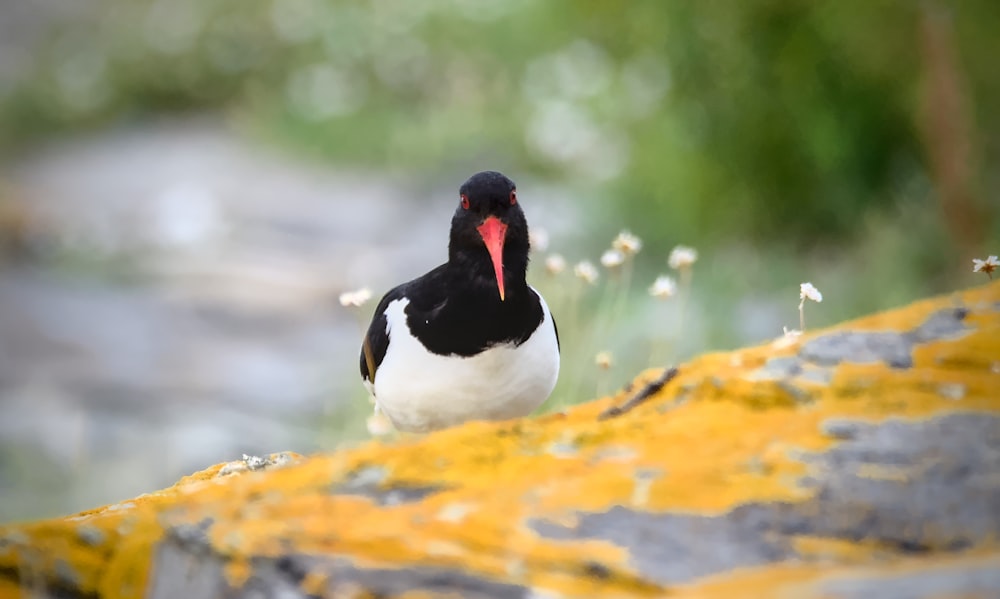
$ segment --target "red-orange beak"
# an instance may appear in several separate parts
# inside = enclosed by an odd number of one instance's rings
[[[494,267],[497,284],[501,301],[504,301],[505,296],[503,270],[503,250],[507,226],[494,216],[490,216],[476,229],[480,234],[489,253]]]

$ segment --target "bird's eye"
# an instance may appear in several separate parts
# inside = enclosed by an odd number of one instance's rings
[[[469,198],[465,195],[463,194],[459,197],[461,197],[461,204],[462,208],[468,210],[470,206]]]
[[[510,204],[514,206],[517,202],[517,197],[516,190],[512,190],[510,193]]]

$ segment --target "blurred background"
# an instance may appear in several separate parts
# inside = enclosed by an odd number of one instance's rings
[[[332,449],[366,439],[370,408],[356,372],[359,339],[382,292],[442,262],[459,183],[476,170],[499,169],[513,177],[535,236],[530,281],[545,294],[560,325],[564,353],[561,381],[546,411],[612,391],[646,367],[774,338],[799,325],[799,283],[810,280],[823,293],[824,302],[805,306],[807,329],[985,281],[970,261],[1000,251],[1000,35],[1000,4],[993,0],[813,3],[790,0],[746,2],[511,0],[35,0],[0,3],[0,521],[57,515],[112,502],[170,484],[182,474],[245,454]],[[679,243],[698,250],[696,263],[671,270],[667,256]],[[340,304],[341,293],[368,287],[376,296],[360,307]],[[624,255],[604,254],[624,229],[642,242],[625,237]]]

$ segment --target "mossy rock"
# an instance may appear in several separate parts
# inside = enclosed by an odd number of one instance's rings
[[[252,471],[238,462],[195,473],[167,489],[69,517],[0,528],[0,596],[137,597],[411,597],[450,594],[463,597],[733,596],[848,597],[1000,597],[1000,286],[999,282],[803,335],[799,340],[704,356],[682,365],[669,382],[658,369],[645,372],[619,393],[559,413],[504,423],[475,423],[388,444],[374,442],[333,454],[291,458],[286,465]]]

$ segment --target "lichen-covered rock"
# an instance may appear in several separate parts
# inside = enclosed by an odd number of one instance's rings
[[[137,597],[413,597],[448,593],[463,597],[595,596],[1000,597],[1000,282],[804,335],[799,341],[704,356],[680,367],[675,377],[650,369],[617,394],[556,414],[504,423],[474,423],[422,437],[305,458],[288,455],[221,465],[185,478],[169,489],[70,517],[0,528],[0,596]]]

